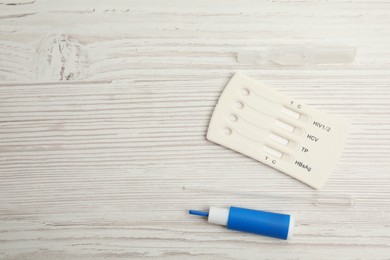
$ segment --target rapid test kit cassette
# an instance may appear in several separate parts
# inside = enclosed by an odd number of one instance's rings
[[[210,122],[206,139],[241,153],[281,171],[317,189],[323,186],[334,168],[344,148],[349,128],[349,122],[317,110],[274,91],[258,81],[253,80],[237,72],[226,86],[217,103]]]

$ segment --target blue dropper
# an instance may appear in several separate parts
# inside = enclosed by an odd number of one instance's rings
[[[294,218],[290,215],[270,212],[236,207],[222,208],[210,207],[209,213],[208,211],[189,210],[189,214],[200,216],[208,218],[208,222],[221,225],[227,226],[228,229],[239,231],[252,233],[286,240],[286,239],[291,238],[294,225]]]

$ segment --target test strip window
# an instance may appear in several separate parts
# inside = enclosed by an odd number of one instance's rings
[[[322,187],[335,167],[344,147],[349,129],[349,121],[327,114],[277,92],[259,82],[237,73],[228,83],[218,101],[211,118],[206,139],[246,155],[283,172],[317,189]],[[229,129],[229,134],[226,134],[226,129]]]

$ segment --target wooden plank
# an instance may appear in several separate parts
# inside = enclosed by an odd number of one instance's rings
[[[390,97],[389,2],[339,1],[200,1],[195,3],[173,1],[114,1],[19,1],[0,0],[0,259],[67,259],[148,258],[184,259],[192,257],[238,259],[387,259],[390,253]],[[350,138],[337,168],[321,194],[350,195],[357,201],[354,207],[315,205],[310,201],[266,199],[255,195],[265,192],[276,192],[288,197],[316,194],[312,189],[286,175],[237,153],[206,141],[205,136],[211,113],[222,90],[231,76],[238,70],[267,84],[273,88],[327,112],[349,118],[352,122]],[[297,221],[295,238],[287,242],[246,234],[232,232],[187,215],[186,209],[234,205],[295,214]],[[359,48],[356,61],[352,64],[298,67],[258,66],[237,64],[235,56],[238,51],[325,43],[353,45]],[[253,192],[253,197],[183,190],[186,185],[216,186],[237,191],[243,190]]]

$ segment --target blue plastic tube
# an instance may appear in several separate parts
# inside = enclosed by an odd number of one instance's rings
[[[264,211],[242,208],[237,207],[223,208],[219,208],[211,207],[209,212],[190,210],[189,213],[195,215],[206,217],[208,217],[208,222],[221,225],[225,225],[228,229],[256,234],[285,240],[292,237],[292,233],[294,225],[294,220],[292,216],[287,214],[283,214]]]

